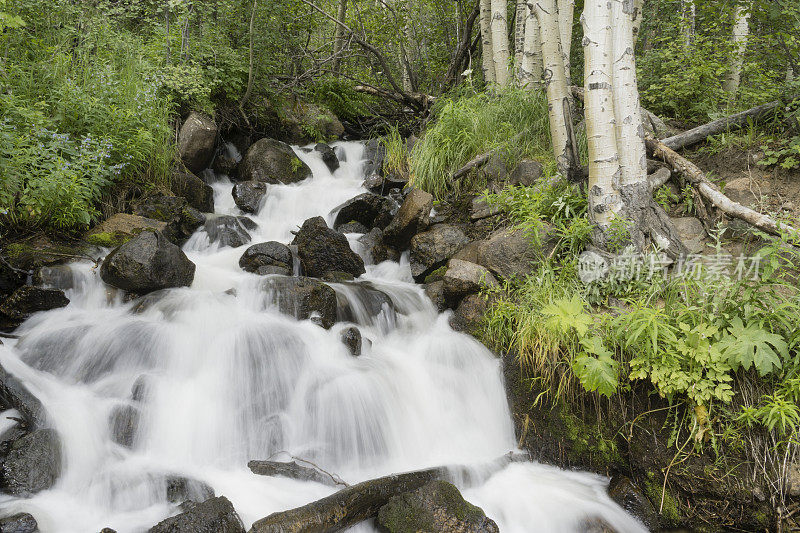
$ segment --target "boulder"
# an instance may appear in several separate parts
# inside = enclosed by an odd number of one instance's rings
[[[37,523],[33,516],[27,513],[18,513],[0,519],[0,533],[38,533],[39,531]]]
[[[362,336],[359,329],[356,327],[348,327],[340,332],[340,340],[347,348],[351,355],[356,356],[361,355],[362,345]]]
[[[406,197],[397,213],[386,228],[384,232],[384,239],[386,243],[400,250],[407,249],[413,236],[427,228],[430,222],[430,214],[433,207],[433,196],[426,192],[415,188]]]
[[[379,228],[375,228],[358,239],[363,247],[367,260],[373,264],[377,264],[389,260],[394,261],[398,261],[400,257],[400,253],[385,244],[384,239],[384,232]]]
[[[349,222],[340,226],[338,226],[337,231],[344,234],[352,233],[361,234],[367,234],[371,230],[359,222],[353,221],[354,222]]]
[[[139,410],[135,407],[128,405],[117,405],[112,410],[109,419],[109,423],[111,430],[111,436],[113,441],[122,446],[129,448],[133,446],[139,423],[140,415]]]
[[[324,143],[316,143],[314,150],[321,153],[322,159],[330,171],[332,173],[340,167],[340,163],[337,157],[335,152],[328,144]]]
[[[436,307],[439,312],[443,312],[447,309],[447,305],[444,294],[444,280],[439,280],[426,284],[425,289],[425,293],[426,295]]]
[[[110,248],[114,248],[119,246],[145,231],[154,231],[163,232],[167,226],[166,222],[131,214],[119,213],[112,216],[91,229],[84,235],[84,239],[90,244]]]
[[[329,271],[347,272],[357,277],[365,272],[364,262],[350,247],[346,237],[342,234],[328,227],[323,217],[315,217],[305,221],[296,236],[294,242],[297,246],[299,255],[303,269],[306,275],[314,277],[320,277]]]
[[[457,259],[451,259],[449,263],[443,279],[445,296],[449,302],[456,303],[469,294],[474,294],[480,292],[484,287],[493,288],[498,287],[499,283],[492,273],[484,267],[473,263]]]
[[[293,143],[302,144],[323,140],[331,140],[341,137],[345,131],[344,127],[334,113],[324,106],[299,100],[294,100],[279,111],[281,126],[288,140]]]
[[[471,294],[463,298],[450,319],[450,325],[454,330],[469,333],[475,332],[482,324],[488,308],[488,303],[484,296],[477,294]]]
[[[338,320],[369,326],[375,325],[378,318],[382,316],[393,324],[396,314],[392,298],[369,282],[346,283],[348,290],[346,295],[337,293],[338,301]]]
[[[331,283],[343,283],[353,281],[356,279],[351,273],[332,271],[327,271],[321,278],[323,281]]]
[[[386,156],[386,149],[383,143],[378,139],[370,139],[365,146],[363,156],[364,161],[362,169],[365,176],[371,176],[375,174],[382,176],[384,163]]]
[[[197,480],[181,476],[174,475],[172,476],[167,476],[165,480],[167,501],[174,503],[179,503],[190,502],[201,503],[214,497],[215,493],[212,487],[207,484]]]
[[[271,297],[271,302],[278,307],[281,313],[303,320],[315,319],[323,328],[328,329],[333,326],[337,318],[337,298],[336,293],[330,286],[315,279],[300,277],[271,277],[265,280],[264,288]]]
[[[257,227],[255,223],[250,219],[246,217],[239,217],[228,215],[221,215],[208,218],[204,227],[205,230],[211,243],[218,243],[223,247],[227,246],[235,248],[242,246],[250,242],[252,238],[248,230]]]
[[[726,183],[722,192],[733,201],[748,207],[758,207],[761,202],[762,195],[769,194],[769,186],[764,186],[746,177],[737,178]]]
[[[19,379],[9,373],[0,364],[0,403],[4,406],[16,409],[19,411],[26,424],[30,428],[36,428],[43,425],[45,414],[44,409],[41,403]]]
[[[653,530],[657,528],[659,523],[658,514],[652,504],[629,478],[621,476],[613,478],[608,491],[610,497],[627,512],[637,518],[646,526],[648,530]]]
[[[27,276],[25,271],[15,269],[1,254],[0,256],[0,299],[4,298],[12,293],[17,289],[25,284]]]
[[[74,274],[72,268],[68,265],[55,265],[51,266],[44,266],[39,268],[34,272],[33,279],[33,283],[37,286],[61,290],[64,291],[74,288],[75,282]]]
[[[302,481],[310,481],[330,486],[337,486],[337,484],[330,475],[325,474],[314,468],[300,465],[295,462],[259,461],[254,460],[248,462],[248,467],[254,474],[263,476],[274,477],[282,477],[294,479]]]
[[[517,165],[511,173],[508,180],[508,183],[513,186],[524,186],[526,187],[534,185],[544,174],[544,168],[542,164],[536,160],[524,159],[517,164]]]
[[[495,152],[481,168],[478,172],[481,177],[489,184],[498,184],[502,182],[506,182],[512,170],[505,154],[501,152]]]
[[[358,222],[370,229],[376,227],[383,229],[390,223],[397,208],[396,203],[391,199],[371,193],[364,193],[346,202],[334,210],[338,210],[334,223],[334,228],[338,230],[340,226],[352,222]]]
[[[433,481],[416,490],[392,497],[387,504],[379,510],[377,521],[380,530],[389,533],[498,533],[499,529],[496,523],[485,515],[482,509],[467,502],[455,486],[445,481]]]
[[[51,429],[38,429],[18,439],[12,444],[11,449],[0,467],[0,484],[5,492],[17,496],[29,496],[33,494],[50,488],[54,485],[61,473],[61,442],[55,430]]]
[[[424,280],[429,273],[443,265],[462,248],[470,242],[461,230],[455,226],[444,224],[437,224],[427,231],[416,235],[411,239],[410,248],[410,263],[412,276],[418,281]]]
[[[61,290],[37,287],[26,285],[18,289],[4,301],[0,305],[0,314],[13,322],[21,323],[35,313],[64,307],[69,304],[69,300]]]
[[[293,260],[291,250],[286,246],[277,242],[271,241],[250,246],[241,257],[239,261],[239,266],[245,271],[262,275],[276,274],[291,275],[293,268]]]
[[[178,155],[185,166],[192,172],[197,173],[207,168],[213,158],[218,130],[217,126],[211,118],[196,112],[192,112],[180,128],[178,136]]]
[[[214,213],[214,192],[213,188],[199,177],[192,173],[181,169],[175,169],[172,176],[171,187],[172,192],[177,196],[185,198],[190,206],[204,213]]]
[[[499,215],[503,210],[497,205],[492,205],[488,204],[483,196],[479,196],[472,200],[470,210],[470,219],[473,221],[481,220]]]
[[[698,254],[703,252],[705,248],[705,244],[704,240],[706,236],[706,231],[701,221],[695,217],[682,217],[678,218],[670,218],[677,231],[682,241],[686,246],[690,253]]]
[[[20,285],[24,283],[29,273],[40,267],[61,264],[76,256],[84,257],[91,251],[84,241],[55,241],[44,234],[40,234],[22,241],[9,243],[3,242],[0,246],[2,254],[0,258],[0,264],[4,264],[16,273],[24,278]]]
[[[539,231],[538,239],[531,235],[528,230],[519,228],[499,230],[491,235],[479,245],[477,263],[486,268],[500,278],[508,280],[517,277],[524,277],[532,271],[532,264],[541,260],[551,252],[557,240],[551,226],[545,224]]]
[[[237,206],[243,211],[247,213],[257,214],[260,210],[262,201],[267,192],[267,184],[256,181],[243,181],[233,186],[232,195]]]
[[[230,501],[223,496],[209,499],[191,506],[188,510],[176,516],[166,519],[150,529],[148,533],[245,533],[244,525]]]
[[[167,240],[162,234],[150,231],[145,231],[108,254],[101,265],[100,274],[105,283],[123,290],[140,294],[144,294],[161,289],[177,287],[190,286],[194,279],[195,267],[180,248]]]
[[[408,178],[392,173],[384,176],[376,172],[369,175],[366,180],[361,185],[373,193],[383,195],[389,195],[390,191],[396,190],[401,190],[407,187],[409,182]]]
[[[299,159],[290,146],[274,139],[264,138],[253,144],[247,151],[239,167],[238,178],[243,181],[255,181],[272,184],[281,183],[285,184],[294,183],[307,179],[312,175],[311,169]]]
[[[189,205],[187,198],[177,196],[155,195],[140,201],[133,209],[134,214],[150,219],[168,223],[163,232],[169,239],[177,244],[184,242],[201,226],[205,223],[206,219],[205,215],[197,209]]]

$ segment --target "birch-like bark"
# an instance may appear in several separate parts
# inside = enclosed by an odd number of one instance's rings
[[[514,58],[514,72],[516,80],[521,83],[523,79],[522,65],[524,60],[525,34],[528,9],[526,0],[517,0],[515,12]]]
[[[620,166],[617,147],[612,82],[613,57],[612,50],[611,6],[609,0],[586,0],[583,14],[581,18],[584,30],[585,80],[584,100],[589,162],[589,216],[596,228],[595,241],[604,248],[608,241],[609,230],[615,218],[621,209],[621,201],[615,186],[620,174]]]
[[[493,54],[495,70],[495,77],[497,84],[501,87],[505,87],[508,83],[510,77],[509,66],[509,61],[510,57],[507,18],[507,0],[491,0],[491,27]]]
[[[335,55],[332,67],[335,72],[339,71],[341,64],[341,55],[344,45],[344,30],[342,26],[337,24],[336,27],[334,37],[334,53]],[[338,20],[344,23],[346,18],[347,6],[347,0],[340,0],[338,8],[337,19]]]
[[[696,18],[696,8],[694,0],[681,0],[683,24],[683,43],[686,49],[690,48],[694,41]]]
[[[535,4],[534,0],[528,0],[526,7],[527,9],[527,19],[525,25],[525,33],[524,50],[521,71],[521,85],[532,83],[537,85],[541,83],[543,71],[542,55],[540,31],[538,20],[535,12]]]
[[[633,24],[633,35],[634,45],[635,47],[640,32],[643,19],[643,12],[644,8],[645,0],[635,0],[634,5],[635,10]]]
[[[722,88],[733,98],[738,91],[745,54],[749,36],[749,28],[750,6],[741,4],[735,8],[733,33],[732,38],[733,49],[728,74]]]
[[[480,0],[480,21],[482,45],[482,66],[484,74],[484,79],[487,84],[494,84],[496,80],[493,51],[492,32],[491,23],[492,19],[491,8],[491,0]]]
[[[559,32],[567,85],[571,86],[571,54],[572,32],[574,13],[575,0],[557,0]]]

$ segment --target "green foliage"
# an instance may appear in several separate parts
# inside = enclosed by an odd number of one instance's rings
[[[790,170],[800,168],[800,136],[796,136],[790,139],[778,139],[773,146],[763,146],[765,158],[756,163],[761,166],[768,167],[776,166],[785,170]]]
[[[409,162],[409,156],[408,143],[402,137],[398,128],[395,126],[390,129],[388,134],[381,139],[381,141],[386,150],[386,156],[384,162],[384,172],[388,174],[407,178],[409,174],[408,164]]]
[[[782,360],[788,359],[789,355],[788,346],[782,336],[771,333],[763,328],[760,324],[752,322],[745,325],[739,316],[732,319],[727,331],[720,340],[720,345],[723,353],[729,360],[734,370],[740,367],[748,370],[753,367],[763,376],[782,369]]]
[[[371,97],[355,91],[351,83],[340,78],[328,76],[317,79],[310,88],[308,94],[309,99],[323,105],[329,109],[339,118],[346,121],[355,121],[362,117],[370,115],[369,105],[372,101]]]

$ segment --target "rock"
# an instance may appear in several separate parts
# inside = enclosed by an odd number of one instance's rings
[[[789,466],[787,474],[787,489],[789,496],[796,498],[800,497],[800,463],[794,463]]]
[[[691,253],[699,254],[703,252],[705,248],[704,239],[706,235],[705,229],[702,223],[698,218],[692,217],[683,217],[679,218],[670,218],[675,227],[681,239]]]
[[[341,283],[353,281],[355,279],[353,275],[345,272],[329,271],[323,275],[321,279],[326,282],[333,283]]]
[[[260,210],[263,199],[267,192],[267,184],[256,181],[246,181],[235,184],[232,191],[232,195],[237,206],[243,211],[247,213],[257,214]]]
[[[445,224],[437,224],[427,231],[416,235],[411,239],[410,254],[411,271],[415,280],[421,281],[432,271],[442,266],[454,255],[470,241],[460,229],[454,226]]]
[[[189,286],[193,281],[196,267],[186,256],[180,248],[167,240],[162,234],[150,231],[146,231],[117,248],[108,254],[101,265],[100,274],[105,283],[123,290],[139,294],[145,294],[160,289]]]
[[[426,192],[415,188],[408,194],[398,212],[384,231],[384,239],[386,243],[401,250],[407,249],[413,236],[427,228],[430,222],[430,214],[433,207],[433,196]]]
[[[481,220],[499,215],[503,210],[497,205],[489,205],[486,201],[484,197],[480,196],[472,200],[470,211],[470,219],[473,221]]]
[[[218,243],[222,247],[226,246],[237,248],[250,242],[253,239],[247,229],[254,229],[255,223],[247,217],[239,217],[227,215],[221,215],[208,218],[204,227],[211,243]]]
[[[176,196],[156,195],[147,198],[139,202],[134,208],[134,213],[139,216],[168,223],[163,233],[173,242],[179,244],[185,241],[201,226],[205,223],[206,219],[205,215],[197,209],[190,206],[186,198]]]
[[[544,175],[544,167],[540,162],[528,159],[522,159],[517,165],[510,175],[508,181],[509,184],[513,186],[523,186],[528,187],[533,185]]]
[[[310,481],[330,486],[337,486],[337,483],[328,475],[316,469],[300,465],[293,461],[288,463],[272,461],[258,461],[254,460],[248,462],[248,467],[256,475],[275,477],[284,477],[304,481]]]
[[[495,152],[483,166],[479,169],[479,174],[488,184],[506,182],[512,170],[509,165],[506,154],[499,152]]]
[[[307,179],[312,175],[311,169],[299,159],[290,146],[274,139],[264,138],[253,144],[246,153],[239,167],[239,179],[243,181],[255,181],[272,184],[281,183],[285,184],[294,183]]]
[[[358,222],[370,229],[376,227],[383,229],[390,223],[397,207],[394,201],[388,198],[371,193],[364,193],[346,202],[333,211],[339,210],[334,222],[334,228],[338,230],[340,226],[352,222]]]
[[[131,400],[135,402],[142,402],[146,400],[152,389],[151,377],[143,374],[138,377],[131,388]]]
[[[627,477],[622,476],[612,479],[608,492],[610,497],[627,512],[637,518],[650,530],[656,529],[659,523],[658,514],[651,503],[642,493],[634,483]]]
[[[374,228],[368,233],[359,238],[359,242],[363,245],[366,259],[373,264],[377,264],[388,260],[395,261],[399,260],[400,256],[399,252],[392,248],[387,246],[384,242],[384,232],[379,228]]]
[[[482,244],[482,241],[473,241],[461,249],[458,253],[453,256],[453,259],[457,259],[468,262],[473,263],[478,263],[478,253],[480,248]]]
[[[196,112],[192,112],[181,127],[178,136],[178,155],[186,167],[192,172],[197,173],[207,168],[213,158],[218,130],[216,125],[211,118]]]
[[[362,336],[359,329],[356,327],[348,327],[340,332],[340,339],[347,348],[351,355],[356,356],[361,355],[362,343]]]
[[[356,253],[351,250],[346,237],[342,234],[329,228],[322,217],[315,217],[305,221],[295,238],[294,244],[296,244],[303,269],[306,275],[314,277],[320,277],[329,271],[347,272],[357,277],[365,273],[364,262]]]
[[[52,429],[38,429],[18,439],[12,444],[11,449],[0,468],[0,484],[5,492],[17,496],[29,496],[35,493],[51,488],[55,483],[61,472],[61,444],[57,432]]]
[[[34,272],[33,279],[34,285],[47,288],[58,289],[64,291],[74,288],[75,282],[73,270],[69,265],[54,265],[52,266],[44,266],[39,268]]]
[[[270,277],[265,280],[264,289],[272,295],[272,303],[277,306],[281,313],[294,317],[300,320],[317,319],[322,327],[328,329],[333,326],[337,318],[337,301],[336,292],[329,286],[315,279],[300,277]]]
[[[372,172],[365,180],[362,184],[363,187],[376,194],[387,196],[391,196],[391,192],[395,190],[401,191],[408,186],[408,178],[395,174],[391,174],[384,176],[376,172]],[[402,199],[401,201],[397,203],[402,203]]]
[[[214,213],[214,192],[212,187],[193,173],[180,169],[176,169],[172,174],[171,188],[172,192],[177,196],[185,198],[190,206],[204,213]]]
[[[274,274],[291,275],[293,268],[293,260],[291,250],[286,246],[277,242],[271,241],[250,246],[241,257],[239,261],[239,266],[245,271],[262,275]]]
[[[337,228],[337,231],[344,234],[352,233],[361,234],[367,234],[371,230],[359,222],[354,221],[342,225]]]
[[[323,140],[331,140],[341,137],[345,131],[344,127],[335,114],[325,107],[321,105],[298,100],[294,100],[291,104],[283,107],[280,111],[281,125],[288,140],[294,143],[303,144]]]
[[[524,229],[506,229],[495,232],[479,245],[477,263],[485,267],[498,277],[507,280],[517,277],[524,277],[532,271],[532,263],[540,260],[551,252],[556,242],[552,227],[546,224],[539,232],[538,241]]]
[[[129,448],[133,446],[139,423],[140,415],[139,410],[135,407],[128,405],[118,405],[113,408],[109,418],[112,440],[122,446]]]
[[[444,280],[439,280],[426,284],[425,291],[426,296],[433,302],[439,312],[444,312],[447,308],[444,293]]]
[[[2,256],[0,264],[4,264],[18,274],[23,276],[22,285],[26,280],[28,274],[39,267],[65,263],[76,256],[85,257],[90,251],[88,246],[83,241],[57,242],[42,234],[18,242],[8,243],[4,242],[0,245]]]
[[[220,147],[213,161],[212,166],[213,171],[219,175],[224,175],[230,177],[235,177],[237,174],[238,165],[242,158],[240,153],[228,143],[223,143]]]
[[[12,293],[17,289],[25,284],[27,275],[25,271],[15,269],[1,254],[0,256],[0,299],[4,298]]]
[[[38,533],[38,525],[33,516],[27,513],[18,513],[0,519],[0,533]]]
[[[617,533],[617,531],[601,518],[589,518],[582,522],[580,531],[584,533]]]
[[[323,143],[319,143],[314,147],[315,151],[320,152],[322,156],[322,159],[330,171],[332,173],[340,167],[340,163],[334,151],[328,144]]]
[[[463,298],[454,313],[450,320],[450,325],[454,330],[469,333],[473,332],[481,326],[488,308],[487,300],[484,296],[476,294],[472,294]]]
[[[383,317],[393,324],[396,314],[392,299],[369,282],[346,283],[348,289],[346,297],[337,293],[339,310],[338,315],[339,320],[367,326],[375,325],[378,318]]]
[[[376,139],[371,139],[365,145],[363,157],[365,161],[362,168],[364,175],[369,176],[376,174],[382,176],[384,163],[386,156],[386,148],[380,140]]]
[[[482,509],[467,502],[455,486],[445,481],[433,481],[416,490],[392,497],[387,504],[379,510],[377,521],[380,530],[389,533],[498,533],[499,529],[496,523],[485,515]]]
[[[19,379],[9,373],[0,364],[0,404],[16,409],[20,412],[26,424],[30,428],[36,428],[43,425],[45,413],[41,403]]]
[[[98,246],[110,248],[114,248],[119,246],[145,231],[154,231],[163,232],[168,225],[163,221],[157,220],[136,215],[117,213],[88,231],[84,236],[84,240],[89,243]]]
[[[769,188],[761,185],[747,177],[738,178],[726,183],[722,192],[733,201],[741,204],[746,207],[753,207],[757,208],[761,203],[761,196],[769,193]]]
[[[480,292],[484,287],[493,288],[498,287],[499,283],[492,273],[486,268],[476,264],[457,259],[451,259],[449,263],[443,279],[445,296],[449,302],[455,303],[468,294],[474,294]]]
[[[223,496],[208,499],[204,502],[194,505],[188,510],[176,516],[166,519],[150,529],[149,533],[245,533],[244,526],[230,501]]]
[[[14,322],[20,323],[28,318],[35,313],[59,308],[66,307],[70,301],[61,290],[55,289],[50,289],[26,285],[18,289],[0,305],[0,314]]]
[[[167,502],[176,503],[183,503],[188,501],[192,502],[201,503],[206,501],[214,497],[215,493],[212,487],[207,484],[200,481],[180,476],[169,476],[165,478]]]

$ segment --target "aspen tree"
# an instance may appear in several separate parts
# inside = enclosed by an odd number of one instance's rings
[[[750,6],[745,4],[740,4],[735,7],[733,32],[732,39],[733,49],[728,74],[722,88],[733,98],[736,94],[738,90],[740,82],[743,63],[749,37],[749,28]]]
[[[341,58],[340,56],[344,46],[344,29],[342,25],[336,23],[336,27],[334,37],[334,51],[335,57],[333,63],[333,70],[337,72],[339,71],[341,63]],[[341,22],[345,22],[347,10],[347,0],[339,0],[337,20]]]
[[[644,8],[645,0],[635,0],[634,6],[635,12],[634,11],[633,30],[633,35],[634,45],[636,44],[640,32],[643,19],[643,12]]]
[[[557,4],[558,20],[561,45],[567,85],[571,86],[571,52],[572,32],[574,13],[575,0],[558,0]]]
[[[526,4],[527,19],[525,23],[525,31],[522,66],[520,71],[522,84],[531,83],[540,84],[543,72],[541,41],[539,24],[535,11],[535,4],[534,0],[529,0]]]
[[[522,82],[523,78],[523,73],[522,68],[524,57],[526,24],[528,13],[528,9],[526,0],[517,0],[515,11],[514,57],[514,74],[517,81]]]
[[[484,79],[487,84],[495,83],[496,79],[494,61],[491,23],[492,19],[491,8],[491,0],[480,0],[480,20],[482,47],[482,66],[484,74]]]
[[[507,0],[491,0],[491,27],[492,43],[495,72],[495,80],[499,86],[504,87],[507,85],[510,77],[509,66],[509,61],[510,57],[509,48],[507,17]]]

